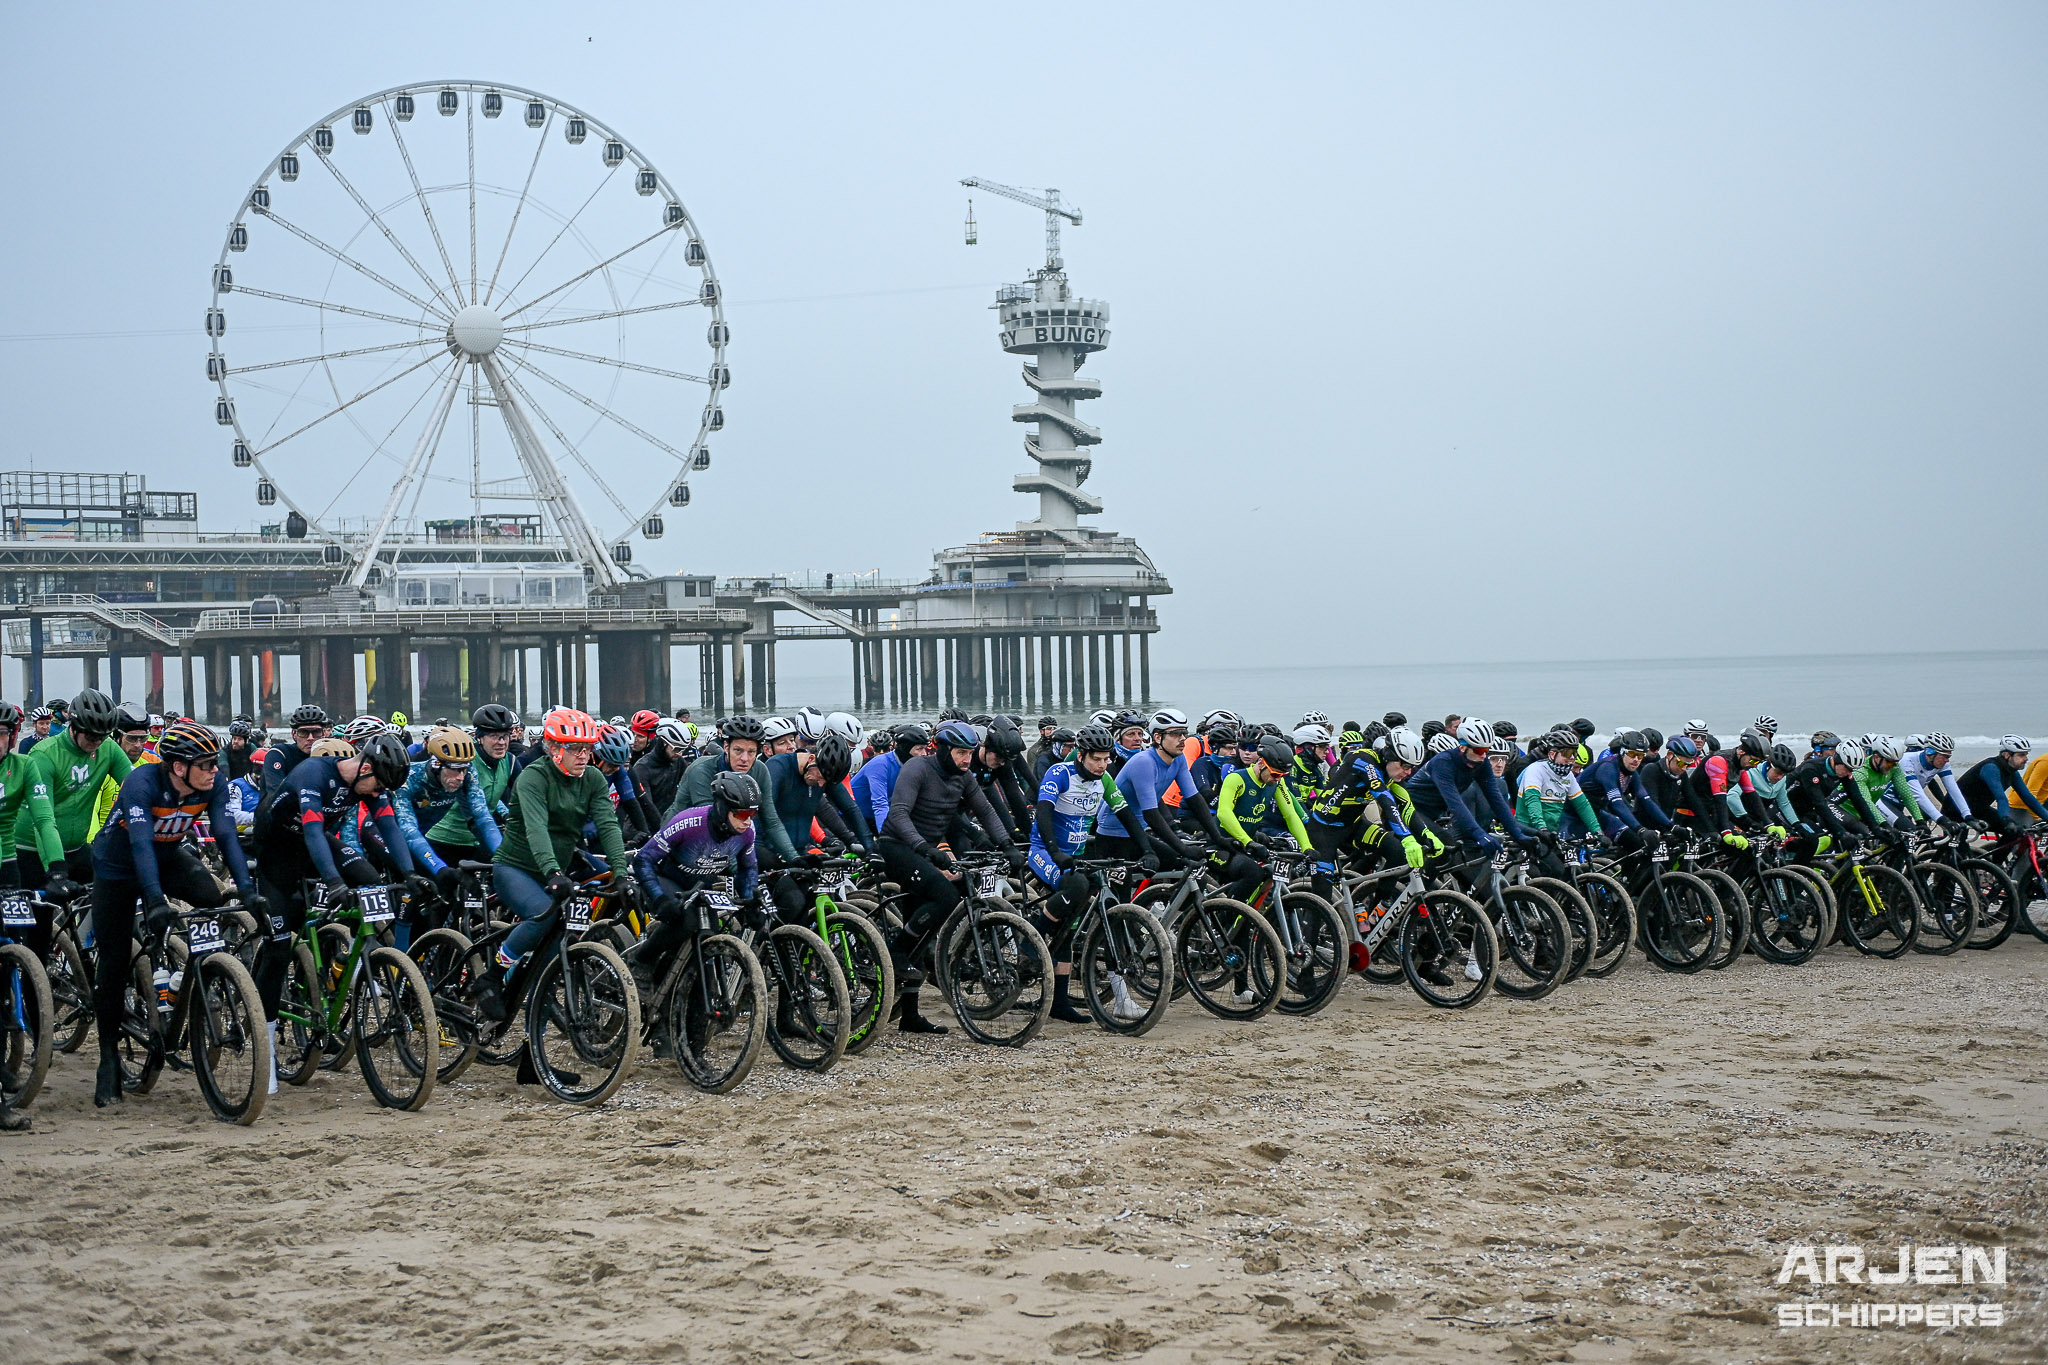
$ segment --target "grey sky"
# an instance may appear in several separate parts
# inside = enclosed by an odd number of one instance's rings
[[[1032,515],[1008,479],[1029,465],[1008,412],[1027,392],[993,338],[992,285],[1021,277],[1042,253],[1039,215],[977,194],[981,245],[962,246],[963,174],[1062,190],[1088,217],[1065,241],[1076,285],[1114,307],[1114,344],[1088,367],[1106,391],[1085,413],[1106,435],[1090,486],[1175,581],[1159,652],[1167,663],[1487,659],[1880,647],[1893,630],[1947,646],[2048,644],[2048,617],[2015,566],[2040,563],[2047,358],[2048,12],[2036,5],[1095,7],[1052,29],[1023,7],[361,5],[316,10],[11,7],[0,40],[14,132],[2,142],[0,335],[182,329],[176,336],[0,343],[0,465],[143,470],[158,487],[197,488],[210,526],[255,524],[252,479],[230,467],[202,374],[207,272],[241,191],[285,141],[326,110],[387,85],[448,75],[506,80],[582,104],[628,133],[678,185],[709,241],[729,298],[734,378],[717,463],[651,557],[655,569],[924,572],[931,549]]]

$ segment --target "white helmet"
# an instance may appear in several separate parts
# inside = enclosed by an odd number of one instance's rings
[[[1104,708],[1091,713],[1087,721],[1087,726],[1100,727],[1108,730],[1120,713],[1114,709]]]
[[[814,707],[806,706],[796,711],[792,718],[794,730],[804,744],[812,744],[825,733],[825,716]]]
[[[1309,745],[1325,749],[1331,742],[1331,734],[1325,724],[1312,722],[1305,722],[1293,731],[1290,738],[1293,745],[1297,747]]]
[[[1837,744],[1833,753],[1834,761],[1852,770],[1862,767],[1866,760],[1866,751],[1859,741],[1844,739]]]
[[[2016,753],[2022,755],[2029,753],[2031,749],[2031,742],[2029,738],[2016,734],[2007,734],[2000,741],[2000,753]]]
[[[1242,719],[1238,714],[1227,709],[1218,708],[1207,713],[1203,719],[1200,728],[1205,732],[1218,723],[1224,723],[1236,727],[1241,727]]]
[[[1386,753],[1411,767],[1419,767],[1426,757],[1423,742],[1416,731],[1404,725],[1393,729],[1388,735],[1386,741]]]
[[[1496,738],[1493,728],[1489,722],[1473,718],[1462,721],[1458,728],[1455,743],[1470,747],[1491,748]]]
[[[1869,755],[1895,763],[1901,760],[1903,752],[1898,740],[1893,737],[1885,735],[1875,735],[1867,746]]]
[[[1877,741],[1884,737],[1876,732],[1866,732],[1857,739],[1862,744],[1867,751],[1875,748]]]
[[[827,731],[838,734],[847,741],[850,747],[859,748],[866,733],[861,722],[851,714],[839,710],[824,716],[824,726]]]
[[[1916,733],[1905,738],[1904,747],[1908,749],[1922,749],[1926,747],[1928,737],[1924,734]]]
[[[670,748],[679,751],[688,748],[692,742],[690,731],[687,723],[673,719],[664,719],[658,722],[655,732],[657,738]]]
[[[1689,736],[1710,736],[1711,732],[1703,719],[1690,719],[1685,724],[1683,732]]]
[[[1774,737],[1776,732],[1780,727],[1778,720],[1772,716],[1765,713],[1756,717],[1752,723],[1753,728],[1761,732],[1768,738]]]
[[[1439,732],[1430,739],[1427,746],[1431,754],[1443,753],[1458,747],[1458,742],[1449,732]]]
[[[1189,728],[1189,722],[1185,713],[1175,708],[1165,707],[1154,712],[1149,719],[1149,733],[1156,734],[1164,730],[1180,729],[1184,731]]]
[[[1315,710],[1306,711],[1297,723],[1298,727],[1316,725],[1327,727],[1331,723],[1328,714]]]
[[[1954,751],[1954,741],[1943,732],[1931,732],[1924,737],[1924,744],[1927,751],[1948,754]]]
[[[1489,748],[1490,756],[1505,757],[1512,757],[1515,751],[1515,747],[1512,741],[1505,736],[1496,734]]]
[[[798,727],[791,718],[780,716],[772,716],[761,722],[761,743],[765,745],[797,733]]]

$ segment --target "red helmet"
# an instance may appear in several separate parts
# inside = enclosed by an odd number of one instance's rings
[[[551,742],[595,745],[600,736],[600,728],[595,720],[585,712],[566,708],[559,708],[549,712],[544,718],[543,738]]]
[[[662,717],[653,710],[643,709],[634,714],[630,723],[631,730],[637,735],[645,737],[653,736]]]

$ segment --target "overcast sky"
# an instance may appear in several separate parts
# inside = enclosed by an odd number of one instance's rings
[[[2048,8],[2019,5],[1136,6],[352,5],[310,9],[10,6],[0,21],[0,68],[13,118],[1,147],[0,466],[145,471],[154,487],[197,489],[208,526],[254,525],[253,478],[231,468],[203,376],[207,273],[240,195],[282,145],[314,119],[373,90],[447,75],[519,83],[585,106],[626,133],[675,183],[705,233],[727,292],[734,377],[715,466],[647,559],[659,571],[928,571],[930,551],[1034,514],[1008,481],[1030,465],[1008,411],[1028,394],[994,337],[993,285],[1021,278],[1042,256],[1041,215],[979,194],[980,245],[963,246],[964,174],[1062,191],[1087,217],[1065,240],[1073,281],[1114,309],[1114,344],[1088,366],[1105,391],[1083,414],[1105,432],[1089,487],[1174,581],[1159,652],[1167,663],[1399,661],[2048,644],[2040,594],[2048,395]]]

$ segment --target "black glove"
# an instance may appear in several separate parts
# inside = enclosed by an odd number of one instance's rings
[[[824,866],[828,860],[827,855],[822,852],[808,852],[800,856],[799,861],[800,865],[809,869],[815,869]]]
[[[1267,831],[1255,831],[1253,837],[1255,842],[1265,848],[1278,850],[1285,847],[1281,840],[1281,836],[1276,833]]]
[[[1615,839],[1617,845],[1627,851],[1633,852],[1641,849],[1647,845],[1648,837],[1640,827],[1625,827]]]
[[[150,900],[146,906],[144,918],[145,929],[152,936],[160,936],[168,932],[177,920],[177,912],[161,894]]]
[[[935,849],[930,856],[930,861],[942,871],[952,870],[956,865],[953,855],[945,849]]]
[[[68,902],[76,898],[84,888],[61,873],[49,879],[43,891],[43,897],[48,900],[58,902]]]
[[[1524,831],[1515,841],[1519,849],[1533,853],[1541,851],[1543,844],[1541,838],[1534,834]]]
[[[1026,856],[1024,850],[1014,847],[1007,849],[1008,866],[1012,874],[1018,874],[1024,870],[1026,863]]]
[[[246,889],[239,893],[243,909],[262,922],[268,907],[267,897],[252,889]]]
[[[323,879],[324,903],[329,906],[337,906],[345,903],[349,892],[348,883],[338,876],[331,878]]]
[[[407,874],[404,879],[405,886],[415,901],[423,901],[435,894],[436,886],[434,879],[415,871]]]
[[[433,876],[435,883],[443,897],[452,902],[459,892],[460,874],[456,868],[444,864]]]
[[[652,900],[651,912],[656,919],[671,919],[677,917],[681,908],[681,903],[678,897],[665,892]]]
[[[546,878],[543,885],[550,897],[558,901],[565,899],[574,891],[574,882],[564,872],[557,870]]]
[[[1048,855],[1056,867],[1063,869],[1071,868],[1075,861],[1074,856],[1055,849],[1048,849]]]
[[[1145,874],[1149,875],[1158,871],[1160,864],[1157,854],[1148,852],[1140,858],[1138,866]]]

